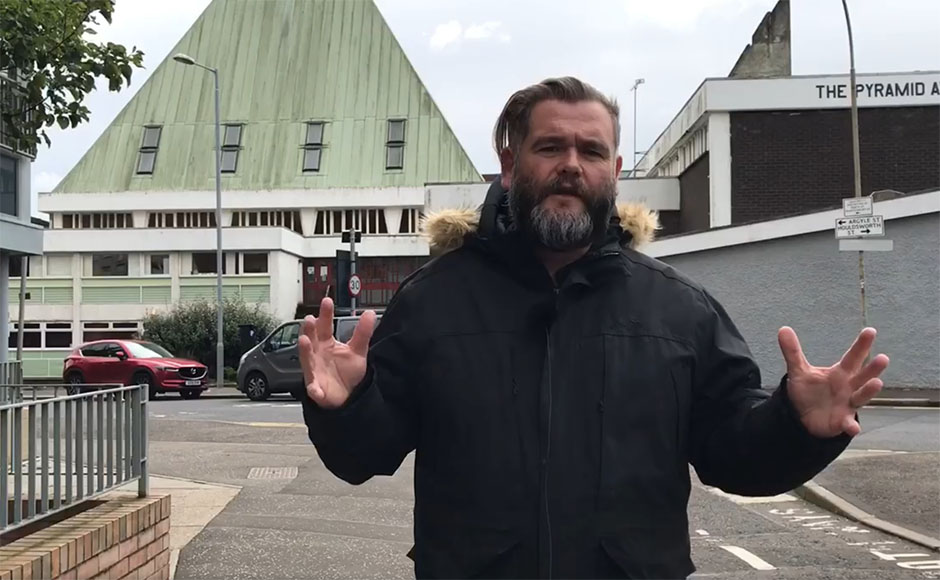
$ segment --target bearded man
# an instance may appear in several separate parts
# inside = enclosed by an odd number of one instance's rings
[[[427,224],[434,246],[443,252],[404,282],[376,328],[374,312],[365,313],[349,343],[336,342],[332,333],[333,303],[324,299],[319,318],[307,317],[299,343],[306,384],[304,415],[311,440],[329,471],[353,485],[396,472],[406,455],[415,450],[414,562],[418,578],[684,578],[693,572],[687,514],[691,464],[704,483],[738,495],[771,495],[786,492],[807,481],[838,456],[860,430],[855,412],[877,394],[888,358],[880,354],[866,363],[875,332],[865,328],[841,360],[831,367],[810,366],[793,331],[785,326],[778,335],[787,370],[772,395],[762,389],[761,375],[745,342],[724,308],[705,289],[669,266],[635,250],[655,229],[655,215],[637,206],[616,208],[616,184],[621,168],[618,105],[587,84],[571,77],[547,80],[516,92],[508,101],[496,125],[495,144],[503,169],[479,215],[448,211]]]

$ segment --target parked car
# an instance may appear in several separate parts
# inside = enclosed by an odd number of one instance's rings
[[[207,367],[199,362],[176,357],[164,348],[152,342],[129,340],[98,340],[83,344],[71,352],[64,361],[63,379],[69,385],[68,392],[72,395],[82,391],[81,385],[106,383],[128,385],[148,384],[150,399],[167,392],[178,392],[182,398],[193,399],[198,397],[208,388],[206,383]]]
[[[303,395],[305,388],[303,374],[299,361],[297,344],[302,320],[293,320],[280,325],[259,343],[243,354],[240,360],[237,373],[237,388],[252,400],[261,401],[268,399],[272,394],[290,393],[296,400]],[[334,318],[334,335],[338,341],[345,342],[349,340],[358,321],[359,316],[341,316]],[[381,319],[381,314],[377,314],[377,323]]]

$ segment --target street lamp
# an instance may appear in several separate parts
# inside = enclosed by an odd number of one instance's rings
[[[633,145],[632,158],[633,162],[632,164],[633,168],[631,172],[631,177],[636,177],[636,169],[637,159],[636,161],[637,147],[636,139],[637,131],[637,93],[638,86],[645,83],[645,79],[639,78],[635,80],[633,85],[630,90],[633,92],[634,99],[633,124]]]
[[[214,81],[215,119],[215,171],[216,193],[216,234],[217,238],[216,249],[217,273],[217,350],[216,387],[221,388],[224,382],[223,310],[222,296],[223,274],[222,233],[222,223],[221,172],[220,168],[221,156],[219,84],[218,70],[199,63],[189,55],[178,53],[172,57],[177,62],[190,66],[196,66],[212,73]]]
[[[851,112],[854,170],[854,197],[861,198],[860,147],[855,64],[854,57],[854,46],[849,12],[847,0],[842,0],[846,23],[849,45],[850,67],[850,85],[849,89]],[[867,312],[865,292],[864,269],[864,252],[859,249],[858,256],[859,280],[860,287],[861,309],[863,328],[867,326]]]

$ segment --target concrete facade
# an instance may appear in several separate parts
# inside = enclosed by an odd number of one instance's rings
[[[775,385],[786,370],[776,339],[777,329],[787,324],[796,330],[810,364],[827,365],[838,361],[862,327],[857,252],[840,252],[832,230],[668,256],[659,257],[708,289],[727,309],[749,344],[760,366],[764,385]],[[886,386],[940,388],[940,215],[937,211],[886,222],[886,237],[894,241],[894,251],[864,253],[868,323],[879,331],[874,350],[890,355],[892,363],[884,375]]]

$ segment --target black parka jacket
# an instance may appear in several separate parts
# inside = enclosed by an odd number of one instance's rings
[[[632,249],[639,214],[625,215],[630,225],[625,232],[616,218],[605,238],[553,280],[518,236],[507,229],[505,210],[461,239],[460,246],[429,262],[402,285],[378,326],[370,348],[366,378],[342,408],[324,411],[304,396],[304,414],[310,438],[329,471],[355,485],[378,475],[393,475],[407,454],[415,450],[414,558],[417,578],[684,578],[692,573],[687,505],[690,491],[690,463],[704,483],[740,495],[771,495],[789,491],[815,475],[848,445],[848,436],[820,441],[804,430],[786,396],[786,377],[772,396],[761,388],[761,375],[744,340],[723,308],[707,291],[669,266]]]

